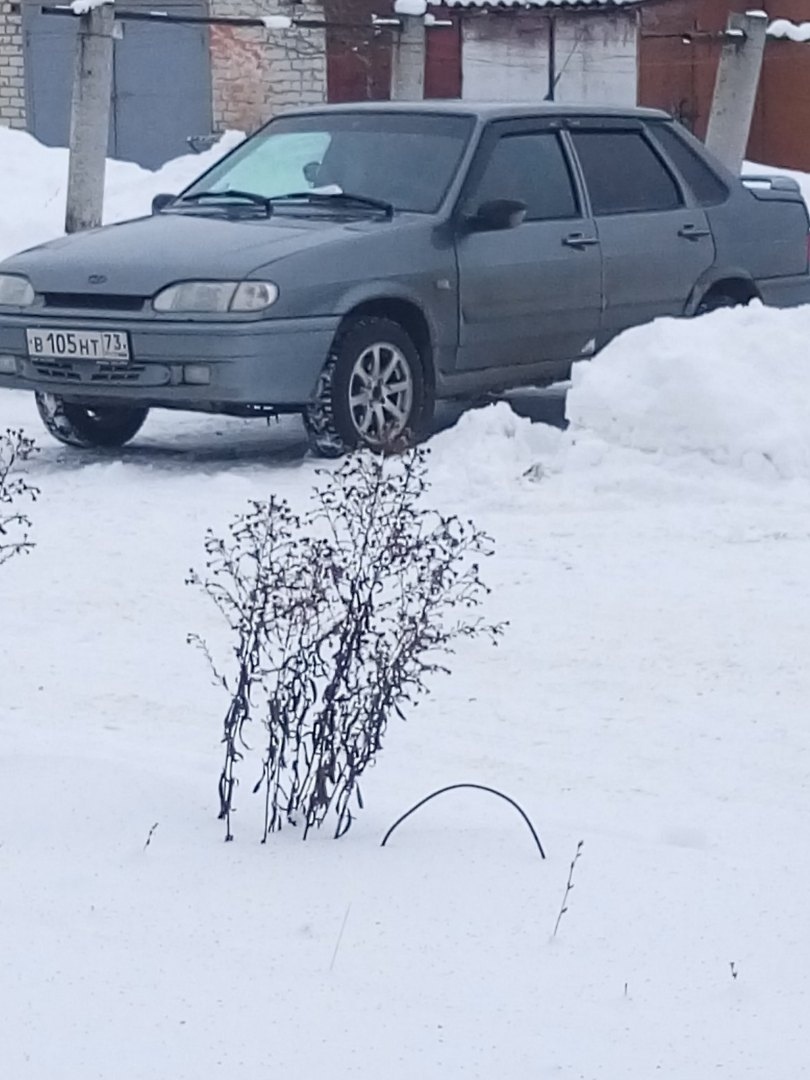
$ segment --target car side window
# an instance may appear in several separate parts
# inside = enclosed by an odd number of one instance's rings
[[[656,142],[661,147],[694,195],[698,203],[704,206],[718,205],[726,200],[729,195],[728,188],[709,166],[669,124],[655,123],[649,126],[649,133]]]
[[[526,221],[565,219],[579,216],[579,206],[567,160],[558,135],[552,131],[520,134],[510,134],[501,136],[492,151],[472,198],[471,211],[489,200],[510,199],[525,203],[527,207]]]
[[[590,195],[593,211],[596,216],[631,213],[674,210],[683,206],[683,199],[674,178],[640,131],[604,130],[600,131],[573,131],[571,135]]]

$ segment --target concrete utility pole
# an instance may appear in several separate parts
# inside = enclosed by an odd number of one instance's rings
[[[70,233],[100,226],[102,218],[105,174],[113,82],[114,8],[112,3],[104,3],[81,14],[77,45],[70,132],[70,149],[66,220],[66,231]]]
[[[408,15],[398,15],[401,25],[401,31],[395,32],[393,41],[390,97],[392,101],[421,101],[424,97],[426,42],[426,30],[424,16]]]
[[[707,146],[734,174],[739,174],[744,160],[752,123],[763,60],[769,22],[767,14],[760,11],[729,15],[725,42],[720,58],[706,141]]]

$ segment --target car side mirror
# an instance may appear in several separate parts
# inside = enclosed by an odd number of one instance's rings
[[[174,194],[161,193],[155,196],[152,201],[151,208],[152,214],[157,214],[170,205],[175,201],[176,197]]]
[[[524,221],[527,211],[527,207],[525,203],[516,200],[506,199],[495,199],[483,203],[474,214],[466,218],[468,227],[473,231],[498,231],[516,228]]]

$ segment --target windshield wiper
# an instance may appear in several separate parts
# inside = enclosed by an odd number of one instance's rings
[[[394,206],[388,202],[370,197],[344,192],[325,192],[309,191],[293,192],[278,196],[267,197],[239,189],[227,189],[220,191],[204,191],[182,196],[178,203],[198,203],[208,199],[237,204],[241,202],[262,208],[268,217],[272,216],[274,204],[306,202],[328,206],[336,204],[360,207],[383,213],[389,220],[394,214]]]
[[[263,209],[269,218],[272,214],[272,199],[254,193],[237,189],[227,189],[220,191],[203,191],[183,196],[179,201],[180,203],[199,202],[206,199],[212,199],[224,201],[241,202],[247,202]]]
[[[391,203],[370,197],[344,192],[327,192],[304,191],[290,193],[270,199],[271,204],[281,203],[287,201],[306,201],[326,205],[340,203],[349,206],[356,206],[375,210],[382,213],[388,218],[392,218],[394,214],[394,208]]]

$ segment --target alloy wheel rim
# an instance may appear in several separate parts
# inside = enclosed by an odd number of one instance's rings
[[[394,344],[379,342],[367,347],[358,357],[352,369],[349,385],[349,407],[354,427],[363,440],[373,445],[383,445],[403,433],[410,420],[414,397],[413,377],[410,366],[403,352]]]

